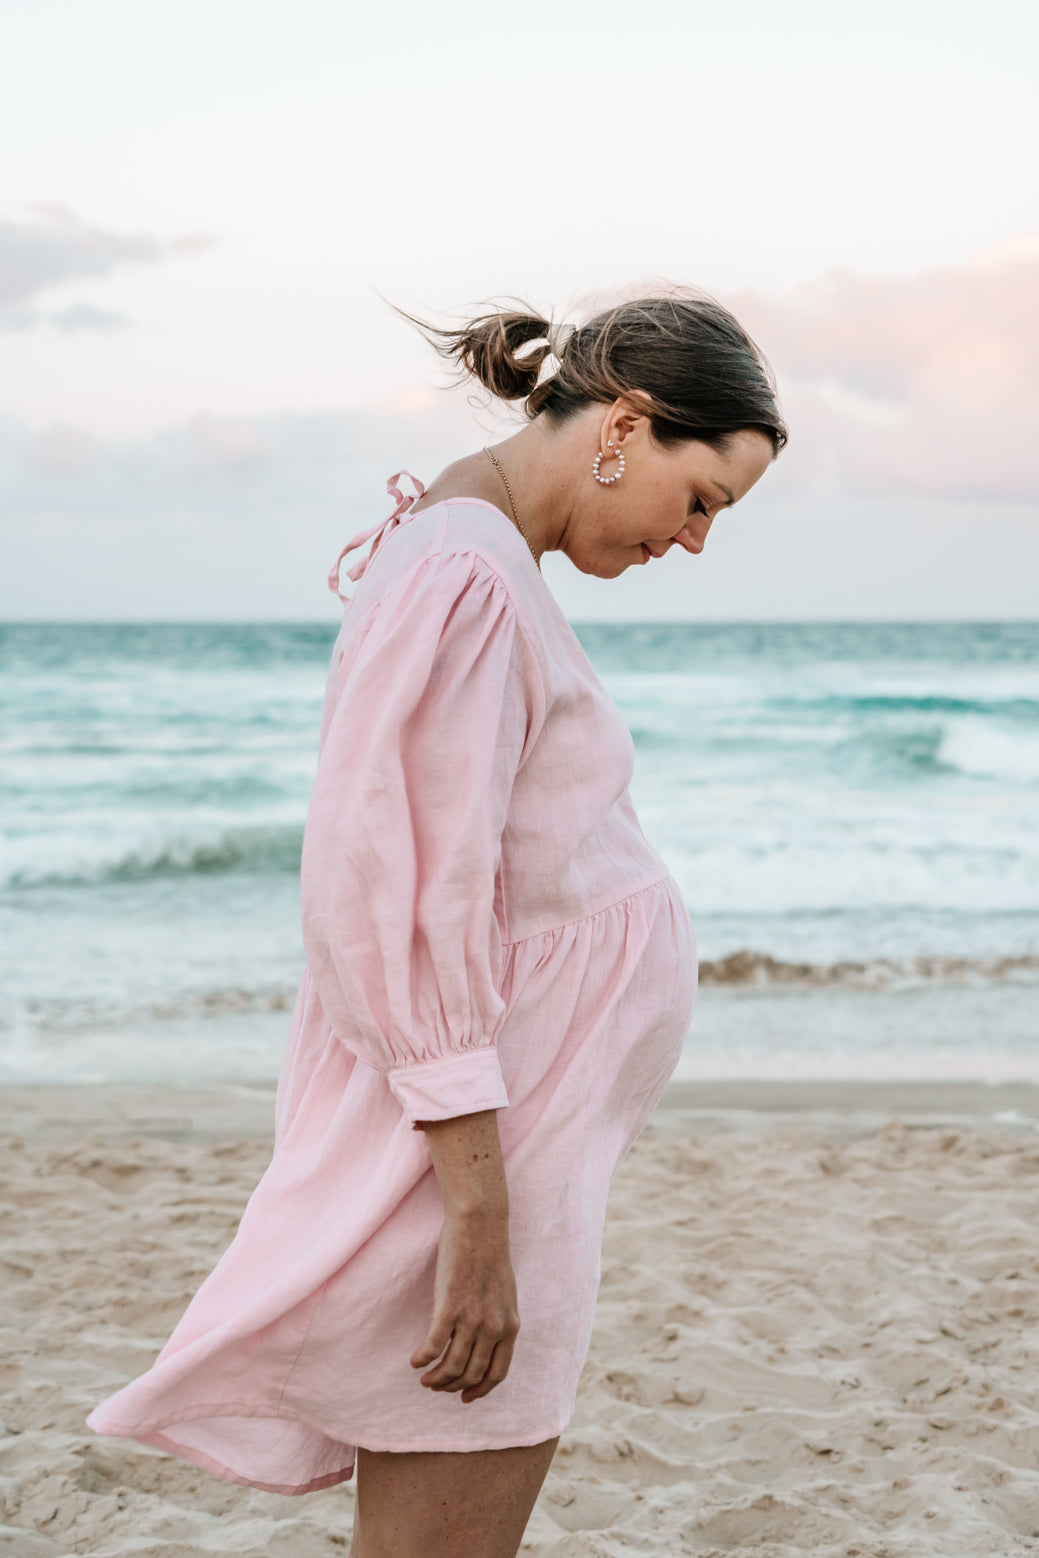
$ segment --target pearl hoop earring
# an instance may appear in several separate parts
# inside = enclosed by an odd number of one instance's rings
[[[603,458],[602,450],[597,454],[593,463],[592,472],[597,482],[603,485],[611,485],[617,483],[624,474],[625,466],[625,456],[619,449],[615,455],[619,463],[618,470],[612,476],[604,477],[599,474],[600,465]]]

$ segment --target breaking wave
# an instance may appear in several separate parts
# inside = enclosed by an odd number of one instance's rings
[[[197,874],[294,872],[299,869],[303,830],[301,822],[258,823],[251,825],[198,827],[167,832],[145,828],[136,839],[123,836],[96,837],[79,835],[74,842],[58,834],[46,839],[9,840],[0,859],[0,888],[15,889],[48,886],[86,886]]]

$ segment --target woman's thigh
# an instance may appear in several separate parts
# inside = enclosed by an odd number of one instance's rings
[[[355,1527],[349,1558],[514,1558],[559,1440],[555,1438],[534,1446],[467,1452],[388,1453],[358,1449]]]

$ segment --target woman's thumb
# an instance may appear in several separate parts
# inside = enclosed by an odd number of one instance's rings
[[[424,1342],[413,1354],[410,1360],[412,1368],[422,1368],[439,1358],[450,1340],[450,1327],[443,1321],[434,1316]]]

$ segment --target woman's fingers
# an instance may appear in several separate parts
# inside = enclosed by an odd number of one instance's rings
[[[451,1383],[463,1375],[467,1367],[475,1339],[475,1332],[470,1328],[459,1325],[455,1328],[446,1351],[438,1364],[426,1374],[421,1377],[421,1384],[434,1389],[449,1387]]]
[[[420,1383],[429,1388],[451,1392],[462,1392],[464,1401],[478,1398],[471,1393],[477,1389],[482,1396],[505,1378],[510,1364],[518,1327],[501,1323],[477,1329],[459,1324],[452,1333],[450,1344],[437,1366],[421,1377]],[[421,1357],[424,1362],[430,1361],[428,1344],[413,1356],[413,1365]]]
[[[496,1337],[480,1332],[475,1336],[469,1357],[463,1372],[454,1380],[442,1388],[452,1392],[463,1391],[467,1388],[480,1384],[484,1378],[497,1342]]]
[[[515,1344],[515,1336],[502,1340],[495,1346],[488,1366],[481,1382],[475,1386],[468,1386],[462,1391],[461,1402],[467,1404],[485,1396],[506,1378],[509,1369]]]

